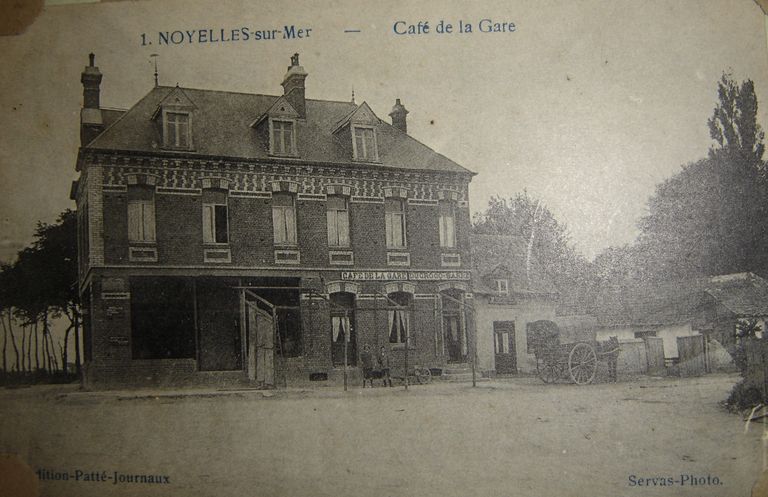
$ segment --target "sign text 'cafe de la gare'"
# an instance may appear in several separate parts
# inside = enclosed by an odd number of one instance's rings
[[[466,281],[470,280],[471,274],[469,271],[342,271],[340,279],[348,281]]]

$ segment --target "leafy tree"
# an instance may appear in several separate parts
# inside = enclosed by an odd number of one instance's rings
[[[70,322],[65,334],[64,346],[60,346],[62,369],[67,367],[67,345],[70,334],[74,330],[76,350],[76,363],[79,373],[79,326],[80,320],[77,287],[76,246],[76,214],[68,209],[61,214],[54,224],[38,223],[32,245],[20,251],[14,264],[3,266],[0,275],[0,307],[6,316],[2,326],[10,333],[16,357],[16,371],[31,368],[31,343],[35,343],[35,367],[39,369],[39,349],[42,345],[42,368],[51,371],[57,368],[58,360],[49,325],[49,318],[66,315]],[[13,330],[14,319],[22,324],[22,348],[20,361]],[[37,336],[38,325],[42,325],[42,344]],[[27,355],[25,368],[24,363],[25,347]],[[29,336],[24,332],[29,327]]]
[[[527,249],[526,258],[527,273],[530,279],[532,260],[538,261],[565,301],[580,300],[570,304],[580,306],[586,305],[580,297],[584,295],[583,290],[590,282],[588,261],[572,247],[567,226],[559,222],[541,200],[531,197],[525,190],[507,200],[499,197],[491,197],[487,210],[475,216],[472,229],[478,234],[493,234],[519,237],[525,241]]]
[[[718,101],[708,122],[713,143],[707,158],[685,165],[680,172],[658,185],[654,194],[648,201],[648,214],[639,221],[640,234],[636,244],[627,253],[630,258],[629,266],[636,266],[634,278],[650,281],[674,280],[747,271],[768,275],[768,255],[764,249],[768,239],[768,182],[765,175],[763,132],[757,122],[757,101],[752,81],[736,84],[729,74],[724,74],[718,85]]]

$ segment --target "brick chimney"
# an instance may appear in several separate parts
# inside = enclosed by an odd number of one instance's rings
[[[103,130],[103,123],[102,114],[100,108],[100,85],[102,78],[99,68],[94,65],[95,55],[92,53],[89,54],[89,65],[85,67],[81,75],[81,82],[83,85],[83,107],[81,110],[81,146],[87,145],[91,141]]]
[[[305,80],[308,74],[299,63],[299,54],[297,53],[291,57],[291,64],[288,68],[287,72],[282,83],[284,90],[284,96],[299,114],[300,118],[306,118],[305,89]]]
[[[391,118],[393,126],[405,133],[407,133],[407,121],[406,117],[409,111],[402,105],[400,100],[398,97],[394,106],[389,114]]]

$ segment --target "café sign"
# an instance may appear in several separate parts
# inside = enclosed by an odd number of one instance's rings
[[[457,281],[469,281],[472,274],[468,271],[342,271],[340,279],[350,281]]]

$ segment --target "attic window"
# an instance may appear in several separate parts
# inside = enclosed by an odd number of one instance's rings
[[[270,119],[270,153],[274,155],[297,155],[296,144],[295,121],[283,119]]]
[[[370,161],[378,161],[378,155],[375,128],[368,126],[355,125],[353,128],[353,155],[355,160]]]
[[[497,279],[496,281],[495,279],[497,293],[503,295],[509,295],[508,280],[506,279]]]
[[[191,148],[191,133],[190,116],[188,112],[168,111],[163,113],[164,119],[164,145],[166,148],[185,149],[187,150]]]

